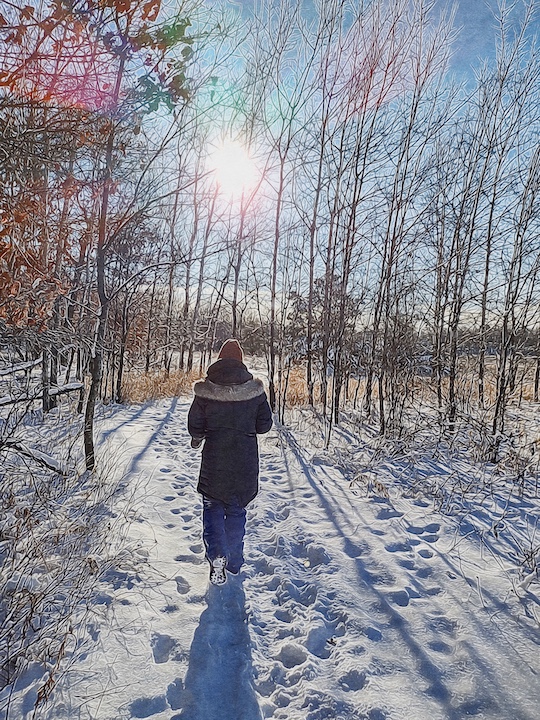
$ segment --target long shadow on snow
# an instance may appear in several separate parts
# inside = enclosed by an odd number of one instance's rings
[[[425,692],[440,704],[447,720],[462,720],[464,709],[456,705],[458,700],[444,682],[444,675],[418,642],[415,641],[408,629],[406,620],[389,602],[384,594],[372,585],[372,576],[365,564],[359,557],[355,557],[357,548],[342,528],[332,507],[315,478],[301,448],[292,434],[285,430],[281,434],[300,465],[310,484],[317,494],[323,507],[344,541],[345,552],[354,559],[359,576],[376,598],[379,608],[389,618],[389,626],[397,631],[413,656],[416,660],[417,668],[428,684]],[[518,708],[513,707],[512,698],[502,698],[495,678],[491,678],[489,690],[492,694],[490,710],[497,714],[490,717],[496,717],[501,709],[494,698],[497,694],[505,711],[510,711],[514,720],[529,720],[530,716],[522,714]]]
[[[141,417],[146,409],[152,404],[148,402],[139,406],[134,414],[127,419],[121,422],[117,425],[103,432],[102,435],[103,440],[107,439],[125,425],[130,425],[135,420]],[[124,405],[115,405],[107,418],[109,419],[127,409]]]
[[[174,397],[164,417],[159,423],[149,439],[147,444],[141,448],[139,452],[132,457],[130,464],[126,471],[128,474],[136,471],[139,462],[161,434],[165,426],[172,420],[178,404],[178,398]],[[148,403],[137,410],[134,415],[117,426],[103,433],[103,439],[107,438],[119,430],[124,425],[128,425],[143,414],[144,410],[151,406],[152,403]]]
[[[246,616],[245,599],[241,578],[230,578],[226,584],[220,587],[210,586],[207,596],[208,607],[202,614],[191,645],[189,665],[185,680],[185,689],[182,699],[182,711],[170,720],[261,720],[262,716],[258,706],[253,686],[253,671],[251,653],[251,644]]]

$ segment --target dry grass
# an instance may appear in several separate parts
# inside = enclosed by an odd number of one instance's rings
[[[304,366],[295,366],[292,367],[289,375],[286,396],[286,403],[288,407],[294,407],[303,406],[308,404],[308,393],[305,370]]]
[[[203,376],[197,371],[188,372],[177,370],[167,375],[164,371],[150,372],[132,371],[125,374],[122,389],[124,402],[135,403],[191,394],[193,384]],[[456,387],[457,395],[461,403],[476,405],[478,396],[478,382],[473,359],[463,358],[460,364]],[[289,373],[286,394],[286,405],[289,408],[308,406],[308,392],[305,367],[301,365],[294,365]],[[412,400],[419,400],[429,405],[436,401],[436,383],[434,378],[416,376],[408,381],[410,385],[403,391],[409,393]],[[496,391],[496,369],[493,361],[487,362],[484,384],[484,401],[487,408],[492,407],[495,401]],[[520,395],[526,401],[533,401],[533,368],[528,368],[522,381],[514,392],[513,399],[519,399]],[[365,379],[350,378],[346,391],[346,402],[352,402],[355,395],[360,403],[365,391]],[[444,377],[442,383],[443,396],[448,397],[448,378]],[[317,402],[320,398],[320,382],[315,382],[314,395]],[[375,381],[372,391],[372,397],[375,402],[378,397],[378,387]],[[331,393],[331,382],[327,391]]]
[[[122,392],[124,403],[135,403],[174,397],[191,393],[194,382],[201,378],[200,372],[196,371],[187,372],[179,370],[168,374],[163,371],[146,373],[139,371],[132,371],[124,375],[122,386]]]
[[[462,357],[459,361],[455,390],[459,411],[469,416],[477,416],[479,412],[485,422],[495,406],[497,390],[497,371],[496,358],[490,357],[486,359],[484,382],[484,404],[480,406],[478,398],[478,389],[477,358]],[[405,408],[415,408],[419,403],[426,408],[437,409],[437,383],[434,377],[417,375],[403,378],[400,395],[405,402]],[[286,407],[290,409],[308,406],[308,394],[305,365],[296,365],[291,368],[286,389]],[[515,388],[508,398],[508,408],[519,406],[521,401],[534,402],[534,379],[535,363],[529,361],[520,365]],[[343,407],[351,408],[355,399],[357,408],[362,405],[366,389],[366,378],[350,378],[342,397]],[[442,380],[443,405],[447,405],[449,394],[449,379],[446,375]],[[371,395],[373,404],[378,405],[379,388],[375,377]],[[316,406],[320,401],[320,382],[315,382],[314,395]],[[332,384],[329,377],[328,390],[328,405],[331,401]]]

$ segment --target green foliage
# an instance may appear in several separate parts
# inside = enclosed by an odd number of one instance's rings
[[[5,58],[0,74],[0,87],[4,86],[12,93],[41,102],[65,103],[68,95],[74,103],[96,110],[114,109],[119,100],[138,103],[152,113],[163,103],[169,110],[190,98],[187,75],[197,38],[189,33],[192,23],[188,17],[181,15],[158,22],[162,0],[47,0],[39,8],[16,2],[0,16],[0,48]],[[122,66],[122,84],[115,98],[116,75],[119,62]],[[60,78],[56,68],[63,67]],[[141,69],[146,70],[141,78]]]

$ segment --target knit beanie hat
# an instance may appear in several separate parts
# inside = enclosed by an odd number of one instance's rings
[[[243,363],[243,352],[241,347],[236,339],[227,339],[223,344],[219,352],[218,359],[233,359]]]

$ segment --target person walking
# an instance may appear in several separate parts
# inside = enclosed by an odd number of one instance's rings
[[[194,384],[194,398],[188,414],[188,431],[192,439],[191,446],[197,449],[204,441],[197,490],[203,495],[203,539],[210,568],[210,582],[218,586],[227,581],[226,571],[237,575],[244,561],[243,548],[245,530],[246,506],[257,496],[258,488],[259,460],[257,434],[267,433],[272,428],[272,412],[261,380],[254,378],[243,362],[243,351],[237,340],[229,339],[221,347],[217,361],[209,366],[206,378]]]

